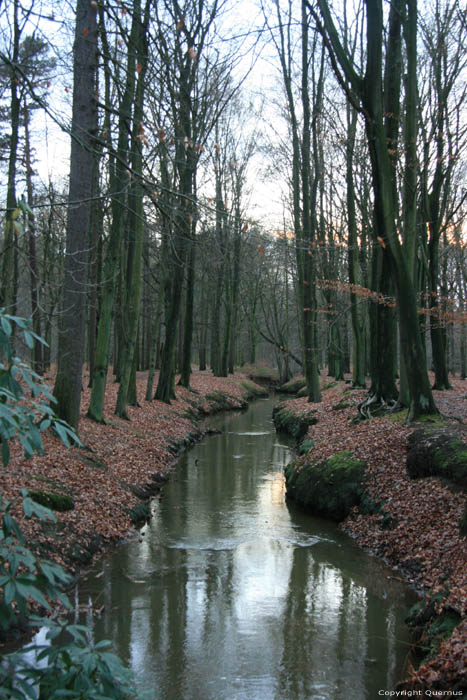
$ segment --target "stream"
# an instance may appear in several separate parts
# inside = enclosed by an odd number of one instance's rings
[[[210,419],[209,425],[222,433],[208,437],[182,456],[161,496],[153,500],[151,522],[142,529],[140,538],[120,547],[97,563],[87,579],[79,581],[75,600],[97,639],[112,639],[117,652],[134,670],[139,691],[156,700],[374,700],[403,678],[410,642],[404,619],[416,596],[380,561],[364,553],[332,523],[308,516],[285,499],[284,468],[293,455],[292,444],[275,432],[271,417],[274,399],[256,401],[247,412],[222,414]]]

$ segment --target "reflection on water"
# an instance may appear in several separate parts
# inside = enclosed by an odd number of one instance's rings
[[[363,553],[331,523],[309,517],[286,503],[283,469],[292,455],[288,446],[277,439],[271,420],[272,401],[259,401],[245,414],[218,416],[215,423],[223,432],[205,440],[184,456],[160,499],[154,501],[152,522],[143,531],[142,543],[133,542],[99,564],[94,576],[80,583],[79,598],[86,601],[91,593],[95,606],[105,605],[102,619],[92,619],[96,639],[111,638],[121,656],[131,663],[141,691],[153,698],[185,700],[339,700],[376,699],[379,689],[390,689],[402,676],[409,642],[403,620],[414,596],[390,577],[391,573],[381,563]]]

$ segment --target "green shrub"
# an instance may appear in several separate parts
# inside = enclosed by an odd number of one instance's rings
[[[0,697],[15,699],[54,700],[60,698],[86,700],[121,699],[135,697],[131,673],[110,650],[111,643],[105,640],[94,645],[90,629],[84,626],[69,624],[68,620],[53,621],[49,618],[29,615],[32,601],[46,612],[59,604],[66,611],[72,608],[62,589],[71,579],[61,566],[37,556],[27,547],[18,521],[12,514],[14,503],[6,500],[0,495],[0,628],[4,633],[16,625],[47,628],[46,644],[40,646],[34,641],[23,649],[3,656],[0,666]],[[4,467],[9,463],[9,443],[13,438],[20,441],[27,457],[42,452],[41,432],[50,426],[55,429],[60,439],[68,446],[73,442],[80,444],[72,428],[56,417],[49,403],[55,400],[41,378],[15,356],[10,341],[14,324],[20,329],[28,346],[32,347],[35,339],[42,341],[29,330],[30,322],[5,314],[0,308],[0,356],[3,361],[0,365],[0,437]],[[23,490],[22,510],[25,518],[36,517],[43,521],[56,522],[56,517],[50,509],[34,500]],[[31,391],[32,399],[25,396],[20,378]],[[64,643],[57,641],[65,633],[70,642]]]
[[[18,522],[11,514],[13,502],[5,501],[0,497],[1,528],[0,533],[0,627],[5,631],[18,624],[47,628],[46,643],[39,646],[35,641],[18,651],[3,656],[0,668],[0,696],[20,700],[35,698],[51,700],[60,697],[95,700],[105,698],[121,699],[135,697],[131,673],[110,650],[111,643],[105,640],[94,645],[90,631],[86,626],[69,624],[67,620],[54,621],[48,618],[28,614],[31,600],[48,612],[53,604],[60,603],[66,611],[72,607],[61,588],[70,582],[70,577],[59,565],[36,556],[25,545],[24,538]],[[23,489],[23,517],[37,517],[41,520],[55,520],[54,514],[48,509],[32,500]],[[67,643],[53,643],[60,635],[62,639],[64,634],[72,640]]]
[[[68,446],[73,442],[81,444],[75,432],[63,421],[56,416],[51,405],[56,402],[50,390],[41,377],[15,355],[11,340],[15,324],[23,334],[23,338],[30,349],[36,341],[45,343],[30,330],[30,321],[6,314],[0,308],[0,391],[0,437],[3,466],[8,466],[10,456],[9,447],[10,440],[17,439],[21,444],[27,458],[36,453],[42,454],[42,432],[50,427],[54,429],[60,439]],[[24,384],[30,391],[32,397],[27,397],[23,388]]]

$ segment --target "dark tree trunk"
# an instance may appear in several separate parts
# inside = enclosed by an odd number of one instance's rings
[[[144,240],[143,186],[142,179],[143,157],[142,153],[143,145],[140,137],[140,126],[143,122],[144,108],[145,81],[147,65],[147,39],[146,35],[149,19],[150,0],[147,0],[143,21],[141,18],[140,9],[135,1],[133,11],[138,26],[137,53],[139,69],[135,94],[131,160],[133,183],[129,191],[128,201],[130,213],[129,218],[129,237],[125,299],[125,305],[123,313],[123,328],[122,369],[115,413],[121,417],[127,418],[126,407],[128,403],[137,404],[136,379],[136,347],[137,343],[142,281],[142,259]]]
[[[0,307],[4,307],[8,313],[12,313],[15,300],[13,292],[14,266],[14,252],[16,245],[16,226],[15,222],[18,216],[16,193],[16,177],[17,155],[19,137],[20,99],[18,85],[18,80],[14,68],[10,68],[10,112],[9,116],[11,127],[9,145],[6,210],[4,236],[2,256],[2,272],[0,294]],[[18,14],[19,6],[18,0],[14,0],[14,16],[12,62],[13,66],[18,62],[19,54],[20,31]]]
[[[28,214],[28,236],[30,281],[31,311],[33,330],[39,337],[42,337],[41,328],[41,319],[39,305],[39,288],[40,282],[38,268],[36,246],[36,235],[35,218],[32,211],[33,199],[32,169],[30,139],[30,125],[29,110],[26,100],[23,107],[25,138],[25,151],[26,181],[28,201],[31,210]],[[43,347],[42,343],[35,341],[33,351],[33,366],[36,372],[42,374],[44,370],[43,363]]]
[[[92,392],[87,416],[98,422],[103,422],[104,399],[109,358],[108,353],[112,324],[112,317],[115,306],[115,293],[117,286],[119,274],[124,225],[125,206],[128,182],[126,163],[128,156],[129,131],[131,123],[131,110],[135,95],[135,78],[138,5],[134,11],[128,49],[125,89],[119,107],[119,119],[117,153],[115,161],[111,160],[109,170],[112,221],[103,266],[103,284],[101,295],[92,382]],[[119,381],[119,364],[120,316],[117,315],[115,324],[116,346],[119,352],[114,352],[114,371]],[[101,12],[101,33],[104,49],[104,56],[106,56],[107,38]],[[110,104],[110,86],[106,83],[106,101]],[[105,125],[110,135],[110,122]],[[121,285],[117,297],[121,299]],[[110,72],[107,66],[106,75]],[[118,311],[122,310],[120,305]]]
[[[65,275],[59,330],[57,374],[54,389],[58,415],[76,429],[79,421],[85,336],[85,306],[87,294],[88,265],[88,250],[92,187],[93,158],[96,100],[96,52],[97,46],[96,11],[88,0],[77,0],[75,35],[73,51],[73,103],[69,195],[69,204],[67,216],[67,227]]]
[[[195,224],[193,222],[191,239],[189,242],[190,249],[188,259],[188,264],[186,288],[186,297],[184,327],[183,340],[183,353],[181,371],[180,385],[189,388],[190,384],[192,343],[194,318],[194,294],[195,272],[195,261],[196,243],[194,239],[195,233],[194,228]]]

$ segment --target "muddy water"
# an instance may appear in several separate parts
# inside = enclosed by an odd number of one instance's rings
[[[86,615],[97,639],[109,638],[134,670],[140,691],[152,698],[183,700],[374,700],[403,677],[409,641],[403,620],[415,597],[380,562],[364,554],[331,523],[305,515],[285,501],[283,470],[292,455],[285,439],[276,435],[271,419],[272,400],[255,402],[246,413],[218,416],[214,423],[223,433],[210,437],[183,456],[162,496],[153,502],[153,519],[143,530],[142,542],[132,542],[98,564],[94,574],[81,584],[76,596],[82,607],[91,595],[95,606]]]

